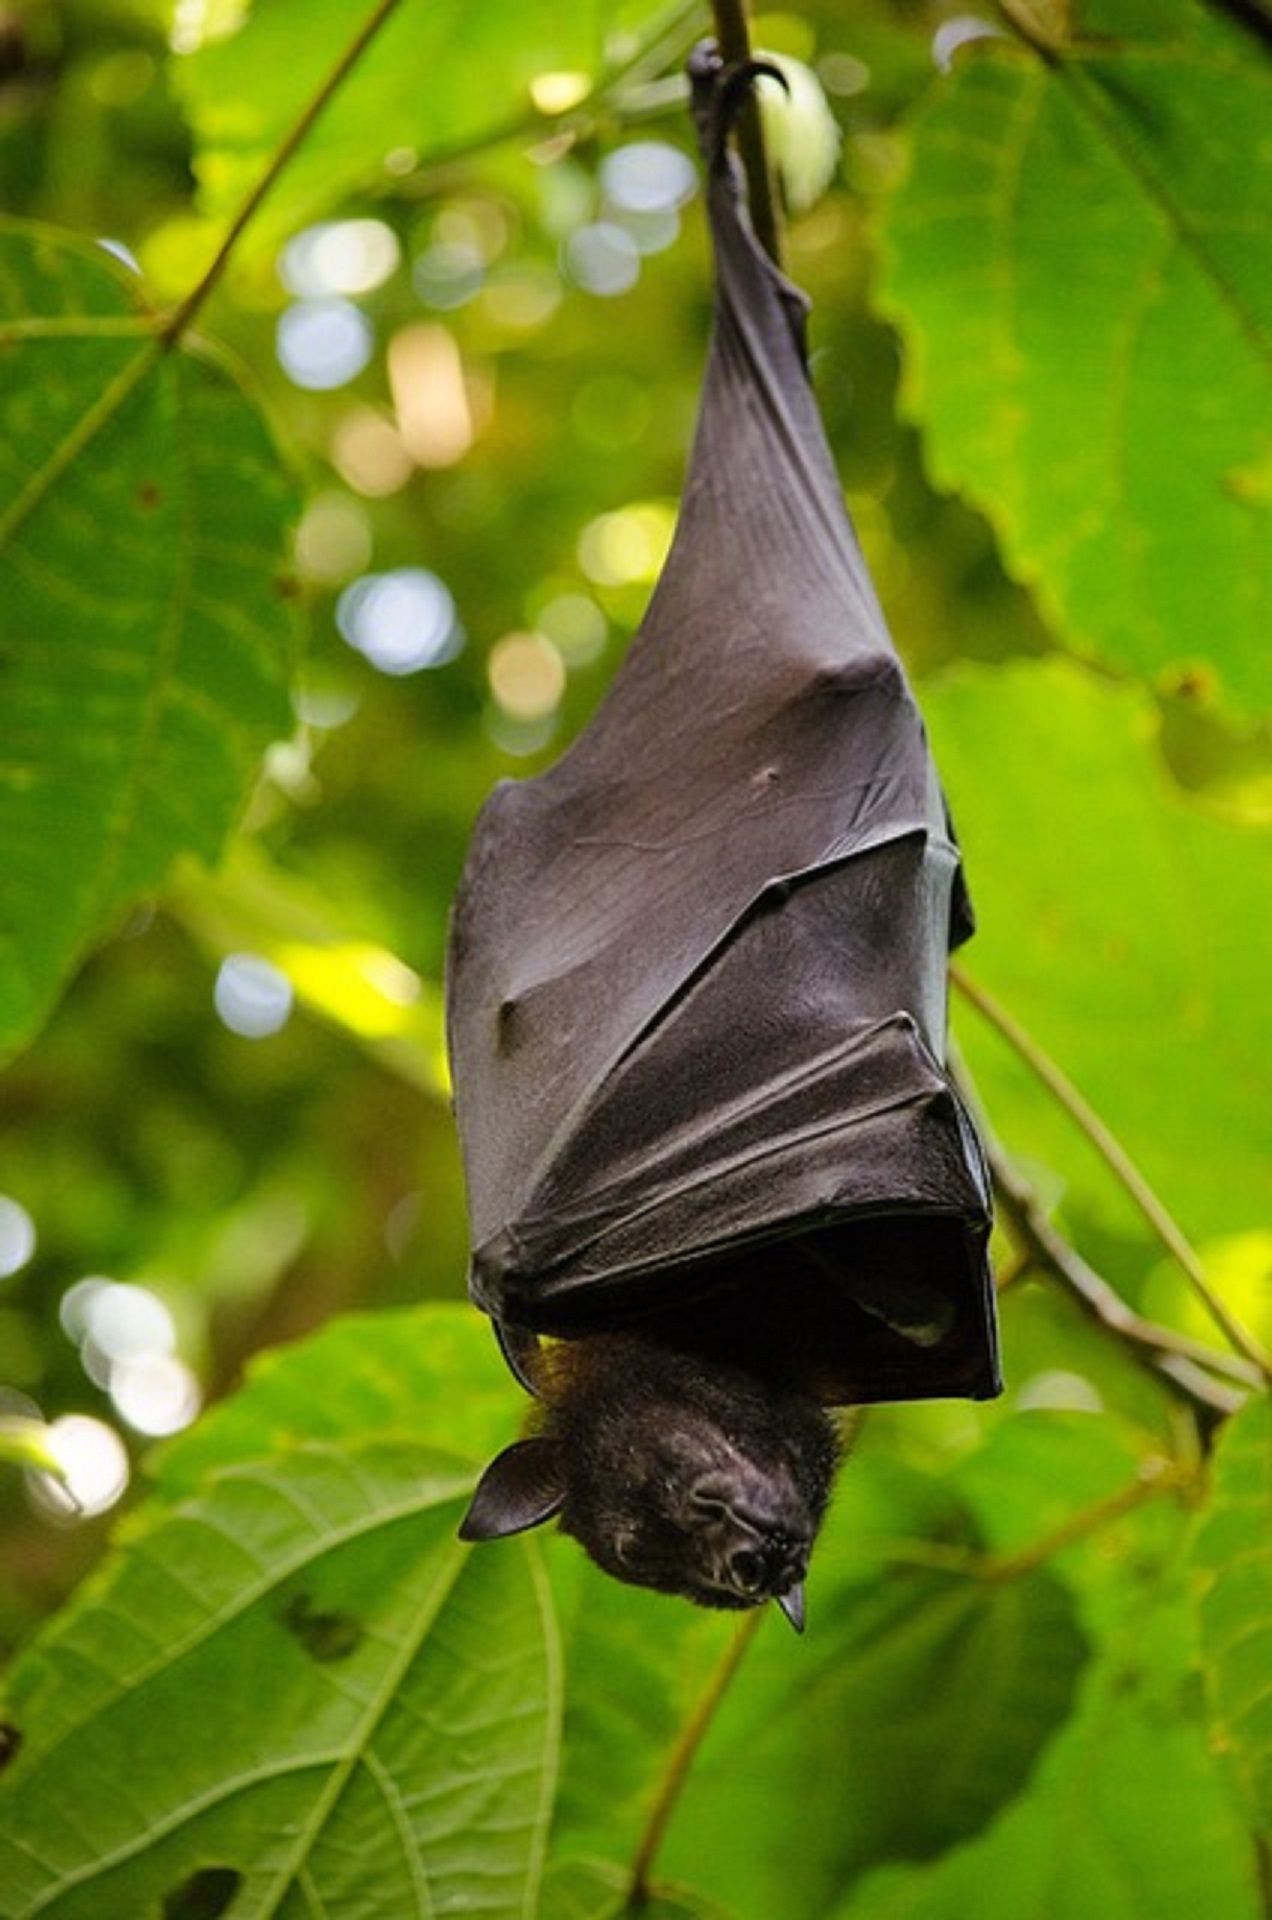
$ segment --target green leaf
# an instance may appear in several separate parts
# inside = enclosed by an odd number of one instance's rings
[[[660,1856],[659,1877],[701,1888],[741,1917],[820,1913],[848,1872],[885,1858],[922,1856],[978,1829],[1004,1800],[1020,1791],[1039,1753],[1067,1712],[1086,1651],[1064,1589],[1046,1574],[996,1588],[959,1576],[886,1563],[889,1541],[908,1534],[953,1548],[974,1538],[959,1499],[892,1461],[861,1454],[846,1469],[809,1582],[809,1632],[799,1640],[771,1609],[706,1735]],[[675,1741],[735,1627],[732,1622],[701,1618],[659,1597],[607,1589],[585,1568],[576,1612],[564,1611],[569,1691],[565,1765],[553,1840],[554,1855],[631,1860]]]
[[[600,1575],[568,1540],[552,1541],[548,1561],[566,1648],[569,1683],[564,1761],[553,1832],[555,1854],[626,1861],[633,1856],[644,1832],[669,1757],[737,1628],[735,1619],[656,1594],[636,1592]],[[734,1687],[745,1691],[765,1647],[780,1665],[794,1651],[794,1671],[823,1638],[826,1609],[839,1591],[868,1579],[877,1581],[897,1538],[956,1540],[967,1537],[967,1510],[940,1487],[866,1445],[842,1472],[808,1583],[809,1629],[806,1641],[796,1644],[783,1620],[773,1616],[748,1651]],[[686,1879],[702,1880],[690,1861]]]
[[[227,372],[203,352],[160,349],[137,282],[99,250],[36,227],[0,222],[0,364],[0,537],[8,583],[0,602],[0,664],[6,713],[0,753],[0,1047],[32,1033],[81,950],[131,900],[160,884],[174,856],[187,849],[214,859],[248,791],[264,747],[289,725],[287,678],[295,634],[279,566],[293,494],[259,412]]]
[[[530,94],[531,82],[544,73],[597,74],[603,51],[602,22],[612,9],[598,0],[562,7],[553,0],[521,0],[515,10],[482,0],[405,0],[387,19],[291,161],[245,240],[255,247],[322,213],[357,188],[385,182],[388,156],[406,156],[406,166],[503,134],[523,121],[528,138],[541,123]],[[194,128],[201,205],[212,215],[230,214],[252,188],[306,106],[376,9],[366,1],[314,0],[301,15],[285,0],[257,0],[239,31],[177,61],[176,79]]]
[[[249,1365],[247,1387],[203,1416],[196,1425],[150,1457],[157,1495],[172,1503],[190,1496],[210,1472],[274,1455],[299,1443],[395,1434],[464,1459],[477,1468],[514,1436],[524,1399],[510,1381],[484,1316],[465,1306],[433,1303],[416,1309],[341,1317],[297,1346],[263,1353]]]
[[[878,1571],[871,1582],[822,1596],[812,1641],[796,1645],[775,1619],[711,1730],[665,1849],[669,1872],[704,1884],[742,1914],[762,1920],[782,1911],[818,1913],[851,1873],[882,1859],[933,1855],[976,1830],[1023,1785],[1038,1755],[1068,1712],[1085,1651],[1065,1589],[1046,1572],[992,1587],[960,1575],[893,1567]]]
[[[1031,1788],[981,1837],[928,1867],[881,1870],[858,1884],[835,1914],[836,1920],[1028,1920],[1193,1920],[1202,1913],[1230,1920],[1261,1920],[1254,1850],[1208,1753],[1194,1689],[1188,1686],[1190,1639],[1180,1582],[1157,1580],[1126,1624],[1118,1652],[1092,1670],[1080,1710],[1046,1755]]]
[[[1272,158],[1264,133],[1272,115],[1272,74],[1252,39],[1199,0],[1110,0],[1078,8],[1079,38],[1047,61],[1008,41],[981,41],[958,61],[914,119],[910,172],[887,212],[882,300],[901,326],[909,353],[908,406],[922,422],[937,484],[965,491],[992,519],[1012,570],[1036,587],[1045,610],[1076,651],[1146,673],[1213,662],[1233,698],[1267,706],[1272,687],[1266,638],[1272,619],[1272,523],[1269,519],[1269,365],[1272,360]]]
[[[1261,1224],[1272,1128],[1263,1064],[1272,1052],[1272,1014],[1259,942],[1250,937],[1249,911],[1272,892],[1272,845],[1264,835],[1207,817],[1178,795],[1152,751],[1153,708],[1138,692],[1097,684],[1073,665],[1057,661],[954,676],[925,688],[923,703],[963,848],[979,925],[965,964],[1061,1065],[1143,1168],[1187,1231],[1199,1237]],[[959,1030],[991,1119],[1010,1148],[1064,1170],[1073,1202],[1144,1233],[1072,1126],[1028,1070],[956,999]]]
[[[475,1471],[410,1430],[437,1424],[439,1412],[410,1398],[442,1364],[417,1366],[408,1336],[427,1340],[429,1315],[387,1316],[401,1363],[394,1368],[387,1342],[367,1360],[363,1326],[344,1327],[284,1358],[208,1425],[230,1465],[204,1472],[196,1494],[152,1511],[13,1671],[4,1717],[21,1742],[0,1783],[0,1914],[11,1920],[198,1911],[216,1895],[245,1913],[420,1916],[474,1906],[493,1916],[534,1912],[555,1773],[560,1693],[553,1609],[534,1545],[517,1541],[471,1553],[454,1535]],[[313,1411],[315,1433],[361,1415],[359,1439],[298,1438],[295,1424]],[[197,1462],[173,1448],[168,1491],[176,1493]],[[464,1401],[465,1377],[448,1380],[452,1420]],[[216,1448],[204,1437],[200,1465],[210,1469]]]
[[[1211,1725],[1220,1749],[1230,1754],[1254,1822],[1272,1836],[1272,1403],[1262,1396],[1227,1424],[1215,1451],[1211,1493],[1201,1520],[1193,1551],[1195,1591]]]

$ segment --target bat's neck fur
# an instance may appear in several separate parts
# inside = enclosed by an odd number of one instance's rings
[[[743,1364],[679,1350],[660,1336],[624,1331],[558,1341],[541,1352],[539,1383],[549,1425],[559,1431],[581,1420],[591,1430],[618,1409],[626,1416],[688,1406],[731,1430],[763,1440],[776,1428],[786,1431],[793,1420],[819,1435],[829,1434],[834,1448],[833,1425],[812,1398]]]

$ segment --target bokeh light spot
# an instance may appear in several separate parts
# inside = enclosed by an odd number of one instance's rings
[[[538,611],[537,628],[552,642],[570,667],[580,666],[595,660],[603,650],[608,632],[608,624],[602,609],[587,595],[576,593],[555,595]]]
[[[943,72],[950,71],[959,49],[980,39],[1004,37],[1001,31],[993,22],[976,16],[960,15],[944,21],[938,26],[933,36],[931,51],[934,63]]]
[[[569,70],[541,73],[531,81],[529,89],[531,99],[538,112],[553,116],[567,112],[582,102],[591,90],[591,81],[588,73]]]
[[[149,1352],[171,1353],[176,1344],[176,1331],[172,1316],[166,1304],[149,1289],[130,1283],[109,1283],[94,1288],[85,1299],[82,1316],[84,1334],[108,1359],[117,1360]]]
[[[382,221],[368,218],[321,223],[307,228],[287,243],[279,259],[279,274],[289,293],[302,298],[315,299],[333,295],[357,295],[371,291],[390,278],[400,263],[401,249],[395,232]]]
[[[861,59],[842,51],[830,51],[817,62],[817,73],[827,93],[843,98],[852,97],[866,90],[871,82],[871,70]]]
[[[578,543],[579,563],[588,577],[601,586],[618,586],[653,581],[661,570],[674,532],[675,516],[671,508],[658,502],[638,503],[597,517],[584,528]]]
[[[492,649],[487,664],[488,681],[495,699],[502,710],[517,722],[535,722],[552,714],[559,704],[566,685],[565,665],[559,652],[543,634],[536,632],[512,632],[502,637]]]
[[[457,620],[454,600],[443,581],[424,568],[409,567],[364,576],[346,588],[337,605],[336,622],[344,640],[382,672],[392,675],[403,675],[442,665],[455,658],[463,645],[463,634]]]
[[[121,263],[133,274],[140,276],[142,272],[140,264],[132,250],[122,241],[110,236],[98,236],[97,245]]]
[[[621,146],[605,157],[600,170],[601,185],[607,201],[614,207],[628,213],[651,214],[675,211],[693,197],[697,184],[696,170],[686,154],[676,147],[661,141],[638,141]]]
[[[394,424],[369,407],[355,407],[341,417],[332,438],[331,459],[337,470],[349,486],[366,497],[386,497],[400,490],[415,471],[414,463]]]
[[[78,1344],[86,1338],[89,1330],[89,1312],[92,1301],[100,1293],[116,1284],[104,1276],[90,1275],[75,1282],[62,1294],[58,1310],[59,1321],[68,1338]]]
[[[283,368],[293,383],[307,390],[328,391],[346,384],[365,368],[374,348],[374,333],[367,316],[347,299],[331,298],[297,300],[280,315],[276,331],[276,353]]]
[[[563,264],[571,280],[584,290],[598,297],[609,298],[617,297],[635,285],[640,274],[640,254],[634,239],[623,227],[612,221],[598,221],[582,226],[569,236],[563,249]]]
[[[387,359],[389,380],[401,440],[412,458],[421,468],[438,469],[454,465],[471,449],[475,431],[459,348],[452,334],[440,324],[419,324],[400,329],[391,339]]]
[[[1017,1409],[1021,1411],[1039,1410],[1100,1413],[1104,1408],[1103,1398],[1095,1384],[1085,1376],[1068,1370],[1054,1369],[1036,1373],[1022,1382],[1016,1396]]]
[[[35,1225],[29,1213],[18,1201],[0,1194],[0,1278],[5,1278],[18,1272],[29,1262],[36,1248],[37,1240]]]
[[[562,292],[559,277],[551,270],[529,262],[505,268],[490,279],[482,293],[482,305],[486,314],[495,325],[511,332],[530,332],[546,323],[560,303]]]
[[[427,305],[439,311],[455,310],[467,303],[481,290],[485,275],[485,261],[481,249],[471,241],[448,242],[443,240],[435,242],[419,255],[412,270],[412,281],[419,298]]]
[[[151,1436],[171,1435],[190,1425],[201,1407],[201,1393],[198,1381],[186,1363],[171,1353],[147,1352],[120,1361],[111,1372],[109,1391],[118,1414],[136,1431]]]
[[[233,1032],[245,1038],[263,1038],[278,1032],[287,1022],[293,1007],[293,990],[285,975],[263,957],[248,953],[237,953],[227,957],[220,966],[214,989],[214,1003],[221,1020]]]
[[[556,726],[556,713],[550,714],[531,721],[517,720],[497,704],[492,704],[485,715],[485,728],[490,739],[499,750],[513,757],[524,758],[539,752],[551,742]]]
[[[105,1511],[119,1500],[129,1481],[128,1455],[119,1434],[111,1426],[91,1416],[71,1414],[51,1422],[48,1443],[65,1476],[64,1483],[46,1472],[28,1472],[28,1485],[37,1504],[49,1514],[68,1520],[81,1520]]]
[[[298,526],[295,539],[295,556],[298,569],[308,579],[324,584],[339,584],[362,572],[370,560],[372,549],[372,533],[368,515],[359,502],[342,493],[327,493],[316,498],[309,504]]]

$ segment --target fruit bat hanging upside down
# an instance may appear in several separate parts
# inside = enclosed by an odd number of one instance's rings
[[[484,1541],[556,1516],[610,1574],[715,1607],[747,1608],[774,1597],[798,1627],[808,1557],[829,1496],[837,1449],[828,1406],[943,1396],[989,1397],[1000,1389],[989,1263],[990,1190],[976,1130],[944,1067],[947,953],[973,929],[957,848],[924,732],[846,513],[806,371],[803,298],[762,254],[747,221],[726,123],[747,79],[702,47],[690,63],[717,271],[716,313],[696,436],[674,544],[639,633],[594,721],[547,774],[498,786],[479,819],[455,907],[449,965],[449,1039],[473,1242],[470,1287],[516,1376],[542,1402],[538,1431],[500,1454],[483,1476],[461,1531]]]

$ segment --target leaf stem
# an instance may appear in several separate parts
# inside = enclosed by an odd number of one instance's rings
[[[162,325],[158,336],[165,347],[171,347],[180,339],[219,282],[240,237],[342,84],[399,4],[401,0],[380,0],[323,80],[275,152],[267,167],[239,208],[207,270]]]
[[[768,1609],[756,1608],[748,1615],[731,1638],[669,1754],[642,1836],[632,1860],[625,1907],[628,1912],[639,1911],[650,1898],[650,1877],[653,1864],[700,1747],[720,1705],[738,1671]]]
[[[1168,1378],[1173,1386],[1212,1418],[1235,1411],[1242,1397],[1208,1377],[1216,1373],[1247,1389],[1257,1389],[1262,1382],[1258,1370],[1246,1360],[1213,1349],[1136,1314],[1109,1283],[1096,1273],[1055,1229],[1034,1192],[1000,1148],[991,1142],[987,1151],[996,1196],[1035,1265],[1060,1281],[1090,1316],[1129,1347],[1145,1365]]]
[[[755,236],[771,260],[780,268],[782,263],[779,227],[757,100],[752,89],[742,106],[737,119],[737,145],[746,176],[751,221]],[[727,66],[746,64],[752,57],[745,0],[711,0],[719,55]]]
[[[996,1583],[1017,1579],[1040,1568],[1064,1549],[1109,1525],[1147,1502],[1197,1483],[1198,1469],[1156,1456],[1145,1459],[1132,1482],[1073,1514],[1044,1535],[1012,1554],[988,1556],[973,1563],[972,1570],[979,1579]]]
[[[957,965],[950,965],[950,978],[957,991],[995,1029],[1042,1083],[1096,1149],[1166,1249],[1188,1278],[1195,1292],[1236,1351],[1244,1355],[1267,1381],[1272,1382],[1272,1357],[1234,1315],[1212,1287],[1197,1254],[1174,1219],[1129,1154],[1059,1066],[995,997],[973,980]]]

